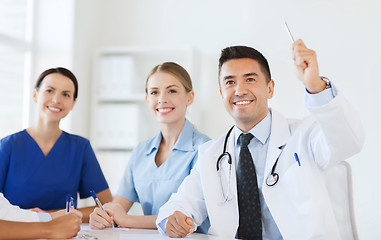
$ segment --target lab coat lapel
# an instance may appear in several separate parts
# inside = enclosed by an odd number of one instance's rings
[[[212,224],[209,230],[209,234],[221,236],[228,236],[234,239],[238,226],[238,220],[239,222],[236,184],[234,142],[234,135],[233,131],[228,140],[226,150],[230,153],[232,160],[232,167],[230,180],[229,199],[226,203],[224,200],[223,189],[224,186],[227,189],[229,172],[229,169],[227,161],[223,161],[223,173],[222,175],[223,179],[220,178],[216,171],[217,159],[223,151],[223,147],[225,135],[216,141],[211,148],[211,151],[205,154],[210,154],[208,158],[215,159],[214,161],[206,161],[206,165],[202,166],[201,173],[204,177],[204,187],[205,197],[207,205],[209,217]],[[211,169],[215,172],[206,171],[206,169]],[[221,188],[221,183],[224,185]]]
[[[236,166],[234,143],[234,128],[228,139],[227,144],[226,151],[230,154],[232,161],[231,168],[231,172],[230,172],[227,158],[221,161],[220,167],[222,172],[218,176],[220,182],[221,187],[219,186],[221,190],[221,196],[220,202],[223,203],[224,201],[224,196],[229,190],[229,201],[233,200],[237,197],[236,182],[236,172],[235,164]],[[223,152],[223,146],[226,135],[224,137],[218,140],[218,144],[216,144],[214,151],[214,159],[218,159]],[[216,161],[214,167],[216,167],[217,163]],[[228,189],[229,183],[230,179],[230,186]],[[229,180],[229,174],[231,175]]]
[[[230,201],[234,200],[235,202],[237,197],[236,178],[236,164],[234,144],[234,128],[229,137],[227,144],[226,150],[230,155],[232,160],[231,169],[230,173],[228,161],[229,160],[225,159],[221,162],[220,168],[221,166],[221,174],[217,176],[221,186],[218,186],[221,192],[221,199],[219,199],[219,203],[224,203],[224,196],[229,190],[229,196],[228,200]],[[214,159],[218,159],[223,151],[223,146],[226,135],[219,141],[214,150]],[[230,178],[230,185],[229,183],[229,174],[231,174]],[[214,166],[216,168],[217,161]],[[229,185],[231,186],[228,188]]]
[[[267,155],[265,171],[263,185],[265,185],[267,177],[271,172],[273,166],[280,155],[283,149],[291,135],[288,127],[287,120],[279,113],[271,109],[270,110],[272,113],[272,121],[271,130]]]
[[[228,204],[230,207],[229,213],[230,212],[235,214],[231,214],[231,218],[229,222],[231,222],[231,229],[229,229],[230,234],[228,235],[233,237],[236,233],[238,228],[239,222],[239,214],[237,193],[236,172],[236,166],[235,149],[235,145],[234,128],[233,131],[228,141],[227,149],[231,156],[232,160],[232,165],[231,180],[229,192],[230,196],[232,196],[230,201]]]

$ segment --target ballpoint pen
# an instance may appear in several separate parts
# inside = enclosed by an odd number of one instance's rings
[[[296,160],[299,166],[301,166],[299,158],[297,154],[298,153],[294,153],[295,160]]]
[[[286,21],[284,21],[285,27],[287,31],[292,42],[296,42],[295,41],[288,26]]]
[[[94,191],[95,190],[90,190],[90,192],[92,196],[96,203],[99,207],[100,208],[104,211],[106,212],[104,208],[103,207],[103,206],[96,195]],[[113,223],[111,223],[111,224],[113,228],[115,227]]]
[[[70,196],[72,195],[68,194],[66,198],[66,213],[68,214],[70,212],[70,208],[74,208],[74,198]]]

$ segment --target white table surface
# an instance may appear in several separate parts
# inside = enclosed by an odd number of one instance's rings
[[[133,240],[137,239],[142,240],[146,239],[149,240],[162,240],[166,239],[167,240],[171,238],[163,236],[156,230],[143,229],[121,228],[109,228],[102,230],[91,230],[88,224],[81,224],[81,230],[78,235],[75,239],[87,239],[85,238],[81,238],[83,235],[95,237],[99,240],[125,240],[123,239]],[[195,233],[191,234],[182,239],[220,239],[222,238],[204,234]],[[89,239],[96,239],[94,238],[86,238]]]

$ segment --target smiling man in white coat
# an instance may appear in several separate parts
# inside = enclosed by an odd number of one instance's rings
[[[289,120],[268,106],[268,100],[272,98],[274,90],[274,84],[267,61],[263,55],[253,48],[242,46],[227,47],[222,51],[219,63],[219,79],[220,93],[226,109],[234,120],[235,124],[229,132],[218,139],[210,141],[200,147],[198,161],[191,173],[184,181],[176,194],[172,195],[169,201],[160,208],[156,223],[159,231],[172,237],[183,237],[190,233],[209,216],[210,224],[209,234],[226,238],[257,239],[336,239],[354,239],[350,218],[346,178],[342,178],[341,162],[360,151],[364,141],[362,127],[358,115],[328,79],[319,75],[316,53],[306,47],[301,39],[292,44],[292,52],[298,78],[306,87],[305,102],[312,116],[299,120]]]

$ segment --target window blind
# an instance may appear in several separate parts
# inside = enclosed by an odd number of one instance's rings
[[[30,50],[26,41],[26,30],[27,8],[28,7],[27,0],[1,0],[0,3],[0,138],[15,132],[21,130],[23,119],[23,95],[24,87],[25,65],[25,56]]]

